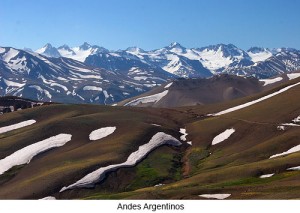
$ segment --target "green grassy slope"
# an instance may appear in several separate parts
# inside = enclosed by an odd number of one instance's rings
[[[287,127],[285,131],[277,131],[277,126],[282,123],[289,123],[294,118],[300,115],[300,102],[296,100],[300,93],[300,85],[284,93],[249,107],[217,117],[207,117],[203,115],[220,111],[225,109],[263,96],[298,81],[297,79],[270,91],[262,93],[257,95],[215,105],[162,109],[99,106],[91,105],[65,105],[57,104],[19,111],[7,114],[1,116],[0,127],[29,119],[37,120],[36,124],[6,133],[0,135],[0,159],[26,146],[57,134],[64,133],[72,134],[72,140],[65,145],[48,151],[37,156],[28,164],[15,167],[0,176],[0,199],[36,199],[52,195],[59,199],[201,199],[198,195],[212,193],[228,193],[232,194],[228,199],[294,199],[300,197],[300,171],[286,171],[289,167],[300,166],[300,152],[281,157],[268,159],[272,155],[286,151],[296,145],[300,144],[300,127]],[[163,146],[154,150],[141,162],[137,166],[130,168],[123,168],[111,173],[100,183],[91,189],[74,189],[59,193],[62,187],[73,183],[88,173],[100,167],[122,162],[141,145],[147,143],[155,133],[161,131],[170,134],[179,139],[180,135],[178,129],[186,126],[188,135],[187,139],[193,142],[192,146],[185,144],[178,148]],[[89,141],[88,136],[92,130],[107,126],[116,126],[118,130],[114,134],[97,141]],[[237,131],[227,140],[214,146],[210,145],[214,137],[230,127]],[[262,179],[259,175],[275,173],[273,177]]]

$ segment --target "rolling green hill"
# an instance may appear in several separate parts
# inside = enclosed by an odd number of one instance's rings
[[[29,145],[62,133],[72,135],[72,140],[62,146],[50,149],[37,155],[27,164],[17,165],[0,175],[0,199],[38,199],[49,196],[53,196],[57,199],[206,199],[198,195],[207,194],[230,194],[229,199],[295,199],[300,198],[300,171],[288,170],[288,168],[300,166],[300,151],[277,157],[269,158],[273,155],[285,152],[300,144],[300,127],[291,121],[300,115],[300,102],[297,100],[300,94],[300,86],[298,85],[280,94],[248,107],[219,116],[207,116],[212,114],[271,94],[289,85],[296,84],[300,79],[294,79],[268,91],[238,99],[210,105],[173,108],[145,108],[55,104],[13,112],[1,116],[0,123],[0,128],[27,120],[34,119],[37,123],[21,128],[0,134],[0,160]],[[136,166],[126,167],[107,173],[106,177],[91,188],[81,187],[59,192],[63,187],[71,185],[88,174],[102,167],[125,162],[129,155],[148,142],[157,132],[163,132],[180,140],[179,128],[186,128],[187,136],[187,141],[192,141],[192,146],[183,140],[181,146],[162,145],[152,151],[140,162]],[[111,126],[117,127],[115,132],[102,139],[93,141],[89,140],[89,134],[94,130]],[[229,138],[215,145],[211,144],[215,137],[229,128],[236,130]],[[274,174],[270,177],[260,179],[260,175]],[[294,125],[284,125],[286,123]]]

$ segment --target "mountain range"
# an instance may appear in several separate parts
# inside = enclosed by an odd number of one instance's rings
[[[66,45],[55,48],[51,44],[47,44],[42,48],[35,51],[38,53],[52,57],[66,57],[81,61],[93,66],[97,66],[108,69],[122,69],[117,65],[125,60],[138,60],[143,64],[147,64],[153,67],[160,68],[179,77],[207,77],[217,73],[230,73],[238,75],[252,75],[259,78],[267,78],[283,72],[293,71],[299,69],[300,65],[299,59],[300,55],[298,50],[291,48],[277,48],[271,49],[259,47],[251,47],[249,50],[245,51],[232,44],[220,44],[197,48],[187,48],[175,41],[168,46],[154,50],[146,51],[138,47],[130,47],[124,50],[110,51],[106,48],[95,45],[91,45],[86,42],[80,46],[71,48]]]
[[[0,47],[0,96],[11,95],[43,101],[49,101],[71,103],[83,103],[112,104],[144,93],[171,80],[179,78],[207,78],[224,73],[241,76],[251,76],[263,79],[294,71],[300,68],[300,51],[292,48],[281,48],[273,49],[253,47],[245,51],[231,44],[220,44],[197,48],[186,48],[176,42],[159,49],[147,51],[137,47],[131,47],[124,50],[111,51],[103,47],[86,43],[78,47],[71,47],[64,45],[57,48],[49,44],[35,51],[28,49],[23,50],[10,47]]]

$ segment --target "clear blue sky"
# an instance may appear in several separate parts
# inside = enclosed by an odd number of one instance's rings
[[[225,43],[232,43],[239,47],[246,49],[252,46],[277,47],[292,47],[300,49],[300,0],[189,0],[0,0],[0,46],[11,46],[19,48],[28,47],[36,49],[49,42],[56,47],[66,43],[71,46],[77,46],[86,41],[92,44],[96,44],[113,50],[126,48],[130,46],[138,46],[147,50],[159,48],[167,45],[173,41],[176,41],[187,47],[202,47],[210,44]]]

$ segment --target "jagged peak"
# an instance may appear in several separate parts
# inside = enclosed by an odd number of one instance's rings
[[[171,49],[174,48],[178,48],[185,49],[180,43],[176,42],[172,42],[167,48]]]
[[[79,48],[85,50],[86,50],[92,47],[88,42],[84,42]]]
[[[132,52],[145,52],[143,49],[136,46],[132,46],[134,47],[129,47],[125,50],[127,51]]]
[[[71,48],[66,44],[63,45],[57,48],[60,49],[67,49],[67,50]]]

